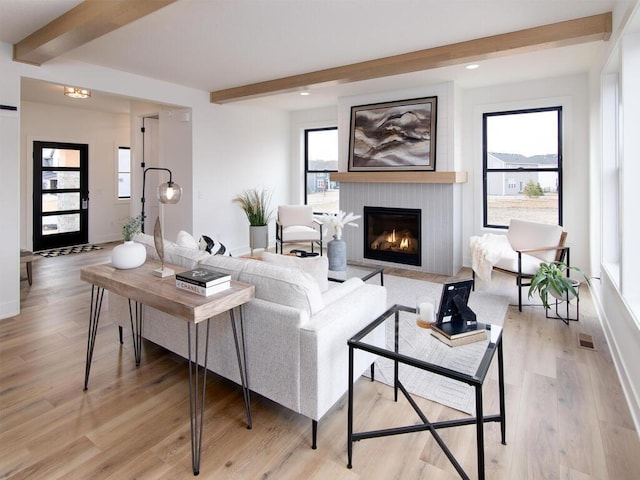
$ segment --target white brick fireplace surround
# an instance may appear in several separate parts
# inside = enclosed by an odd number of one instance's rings
[[[358,227],[346,227],[343,231],[343,238],[347,245],[347,259],[353,260],[446,275],[455,275],[462,267],[462,236],[461,185],[457,183],[378,183],[360,182],[352,183],[340,178],[340,210],[363,215],[363,206],[422,209],[422,243],[421,248],[422,266],[415,266],[372,260],[364,258],[364,244],[363,219],[358,220]]]

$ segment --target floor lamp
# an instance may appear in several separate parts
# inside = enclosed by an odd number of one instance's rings
[[[164,204],[175,204],[179,202],[182,194],[182,187],[172,181],[172,172],[168,168],[154,167],[147,167],[143,173],[143,188],[141,201],[142,205],[141,218],[142,216],[142,232],[145,233],[145,197],[146,177],[148,170],[154,170],[165,171],[169,173],[169,181],[158,186],[157,192],[158,200]]]

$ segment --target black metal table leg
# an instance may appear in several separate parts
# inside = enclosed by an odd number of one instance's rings
[[[502,340],[498,345],[498,370],[499,392],[500,413],[501,433],[501,440],[503,445],[506,445],[506,419],[505,396],[504,374],[503,363],[503,351]]]
[[[242,311],[242,306],[239,306],[241,351],[239,345],[236,325],[235,320],[234,309],[230,309],[230,316],[235,344],[243,393],[247,418],[247,429],[252,429],[252,423],[250,403],[250,395],[248,381],[249,383],[246,358],[246,353]]]
[[[192,323],[187,322],[188,352],[189,381],[190,419],[191,440],[192,454],[192,466],[194,475],[198,475],[200,466],[202,442],[203,424],[205,404],[208,350],[210,319],[206,319],[206,326],[205,349],[202,370],[202,383],[200,388],[200,367],[198,362],[199,356],[199,324],[195,323],[195,344],[194,353],[195,359],[192,358],[192,350],[191,329]],[[200,405],[198,402],[200,394],[198,393],[201,387],[201,396]]]
[[[86,358],[85,369],[84,391],[88,389],[88,382],[97,332],[102,302],[104,293],[104,289],[92,284],[90,312],[88,332]]]
[[[476,424],[477,446],[478,480],[484,480],[485,476],[484,453],[484,419],[483,410],[482,387],[481,385],[475,386],[476,406]]]
[[[143,304],[138,302],[134,302],[135,304],[134,308],[135,312],[135,319],[132,310],[131,300],[129,298],[129,310],[133,344],[136,367],[140,366],[141,360],[142,340],[143,318]]]
[[[354,350],[353,346],[349,345],[349,359],[348,364],[349,372],[348,383],[349,381],[348,394],[348,420],[347,447],[348,459],[347,468],[352,469],[353,433],[353,380],[354,358]]]
[[[397,402],[398,400],[398,386],[399,382],[398,378],[399,374],[399,363],[396,357],[394,360],[394,401]],[[397,355],[399,352],[399,311],[395,311],[395,330],[394,351]]]

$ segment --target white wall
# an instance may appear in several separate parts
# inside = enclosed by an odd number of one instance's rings
[[[482,114],[486,112],[512,110],[551,106],[563,106],[563,226],[568,233],[567,243],[571,248],[571,264],[588,273],[590,269],[589,200],[589,115],[588,74],[581,74],[573,76],[547,79],[468,90],[463,90],[462,127],[463,132],[462,147],[463,170],[469,171],[471,181],[464,185],[462,202],[464,211],[463,236],[467,241],[473,235],[480,235],[488,232],[499,233],[504,231],[483,228],[482,151]],[[464,248],[464,265],[471,265],[469,251]]]
[[[129,215],[129,201],[117,200],[117,152],[119,146],[129,146],[129,116],[83,109],[28,102],[22,102],[20,119],[21,171],[20,186],[21,247],[32,249],[33,227],[33,200],[33,141],[50,141],[89,144],[89,243],[100,243],[122,239],[120,220]]]
[[[206,235],[217,238],[231,250],[234,255],[249,253],[249,224],[244,213],[232,199],[245,190],[254,187],[267,189],[272,195],[271,204],[273,208],[288,201],[290,180],[289,113],[239,105],[212,105],[208,108],[194,109],[193,126],[194,144],[193,167],[193,230],[194,236]],[[272,219],[269,230],[270,246],[275,245],[275,225]]]

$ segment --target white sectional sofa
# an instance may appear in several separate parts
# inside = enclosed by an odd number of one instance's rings
[[[317,421],[348,391],[348,339],[386,310],[386,289],[381,286],[363,283],[360,279],[351,279],[341,284],[327,281],[327,257],[300,258],[264,253],[263,261],[209,254],[200,250],[184,247],[165,241],[165,262],[193,269],[199,264],[231,273],[232,279],[255,285],[257,297],[243,307],[243,313],[249,385],[251,390],[311,419],[313,427],[312,448],[316,445]],[[210,370],[239,384],[240,380],[232,332],[227,313],[214,318],[211,325],[208,364]],[[182,322],[152,308],[145,308],[143,334],[145,338],[187,358],[186,328]],[[126,299],[109,293],[109,311],[113,322],[130,331],[129,311]],[[356,351],[354,372],[360,374],[372,364],[374,357],[366,352]],[[148,258],[156,258],[152,236],[140,235],[134,239],[147,247]],[[380,346],[384,345],[384,332],[380,331],[375,340]]]

